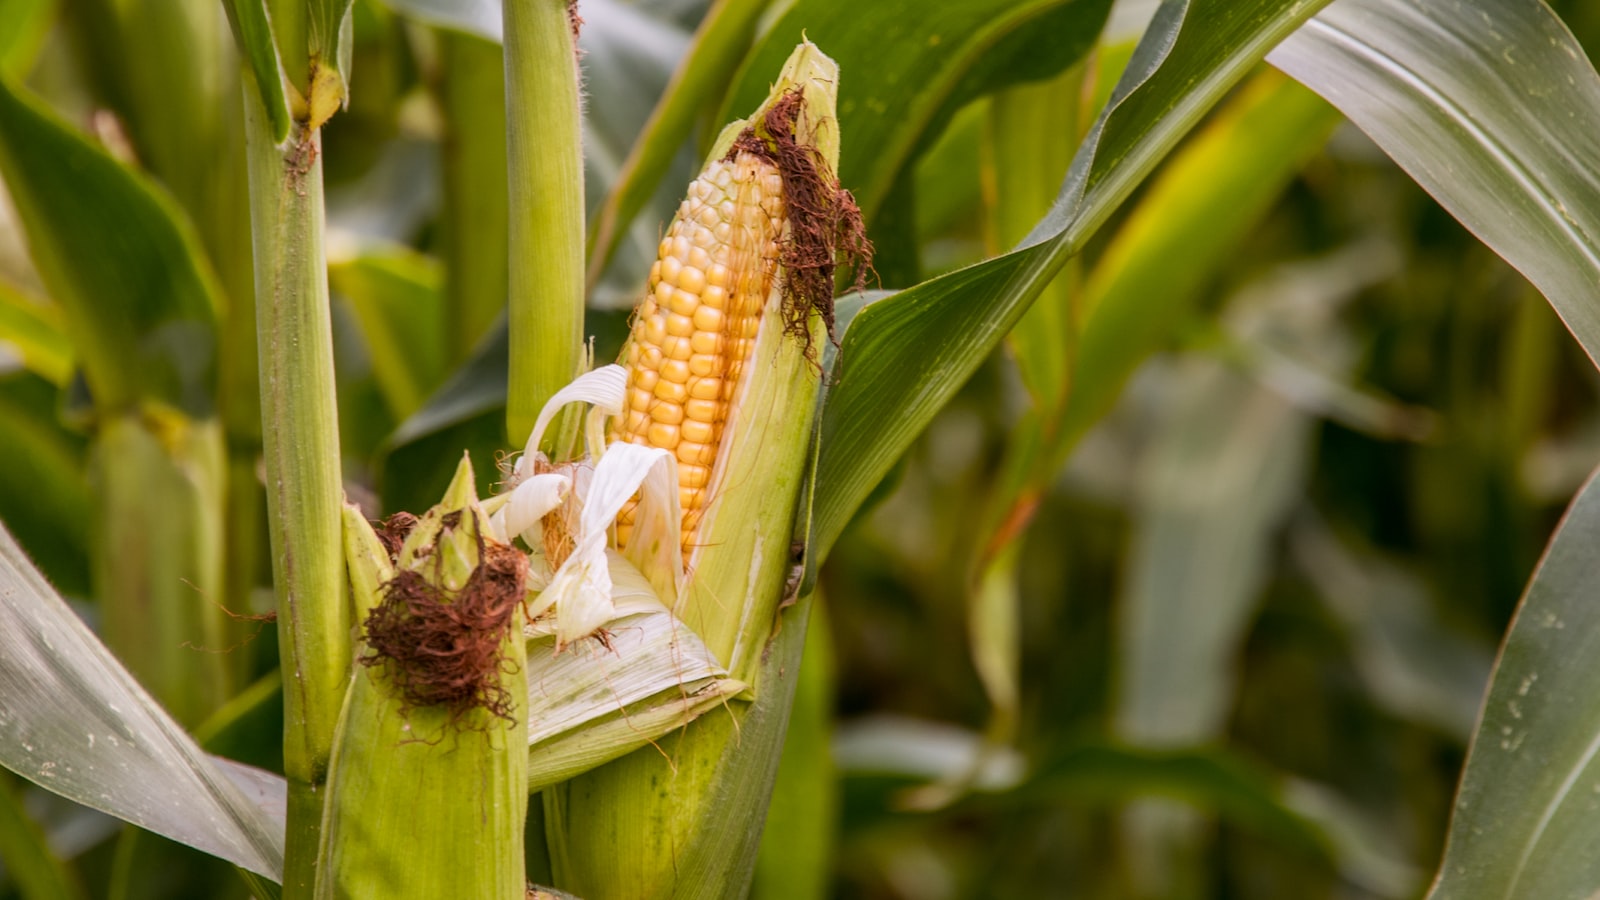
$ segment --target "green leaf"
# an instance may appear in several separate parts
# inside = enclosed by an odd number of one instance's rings
[[[0,517],[53,583],[70,595],[84,597],[89,594],[88,536],[91,505],[84,475],[85,440],[61,426],[57,412],[58,394],[49,385],[33,376],[19,375],[0,380],[0,447]]]
[[[15,78],[24,78],[32,66],[48,33],[56,12],[56,0],[0,0],[0,72]]]
[[[1059,67],[1072,63],[1090,48],[1110,6],[1105,0],[1041,0],[1019,4],[1006,0],[967,0],[929,4],[912,1],[860,3],[847,0],[799,0],[766,32],[748,56],[718,115],[719,123],[757,105],[766,94],[771,72],[777,71],[790,49],[804,37],[816,44],[840,65],[839,107],[841,142],[839,177],[870,220],[925,133],[934,133],[965,100],[1019,76],[1040,76],[1026,69],[1014,73],[1011,57],[1029,52],[1028,36],[1045,37],[1050,52],[1045,55]]]
[[[227,860],[275,880],[282,869],[283,831],[259,807],[245,798],[231,780],[153,700],[44,581],[5,529],[0,527],[0,764],[50,791]]]
[[[72,375],[72,348],[59,320],[59,311],[53,307],[29,297],[8,285],[0,283],[0,361],[5,355],[14,354],[26,368],[60,387],[64,387]]]
[[[269,122],[269,132],[276,143],[287,139],[290,125],[289,103],[284,86],[284,78],[265,0],[227,0],[224,4],[241,56],[245,59]]]
[[[1449,0],[1352,0],[1330,8],[1271,55],[1270,61],[1315,90],[1341,110],[1464,225],[1527,277],[1547,298],[1591,358],[1600,363],[1600,305],[1594,304],[1594,286],[1600,279],[1600,170],[1588,162],[1600,158],[1600,81],[1584,50],[1544,3],[1491,0],[1475,4],[1470,15]]]
[[[391,413],[398,422],[413,414],[445,377],[445,344],[439,339],[447,327],[440,269],[434,259],[401,247],[364,252],[352,258],[331,263],[328,272],[331,289],[350,301],[368,346],[376,379]]]
[[[1501,650],[1462,777],[1445,852],[1432,898],[1541,898],[1589,895],[1600,882],[1600,860],[1588,851],[1600,837],[1600,819],[1594,812],[1595,785],[1600,784],[1600,705],[1600,654],[1594,645],[1600,629],[1592,594],[1596,574],[1594,548],[1600,545],[1600,480],[1592,476],[1567,510],[1529,584]]]
[[[1108,744],[1085,743],[1055,754],[1039,771],[1016,788],[1008,799],[1025,807],[1046,804],[1118,801],[1136,797],[1164,797],[1214,811],[1225,821],[1284,847],[1334,864],[1336,852],[1321,826],[1293,808],[1289,783],[1281,777],[1222,750],[1207,749],[1143,750]]]
[[[824,412],[812,535],[818,554],[826,552],[856,509],[932,417],[996,345],[1070,256],[1191,126],[1277,41],[1315,12],[1320,4],[1274,0],[1198,0],[1162,6],[1108,107],[1078,155],[1055,206],[1017,251],[930,281],[865,308],[843,337],[840,369]]]
[[[22,801],[22,797],[9,778],[0,777],[0,858],[5,861],[7,878],[19,889],[24,900],[75,900],[86,896],[82,886],[50,848],[40,828],[29,817]]]
[[[220,293],[197,238],[180,211],[165,194],[25,98],[11,82],[0,77],[0,168],[22,221],[34,260],[55,302],[61,306],[96,404],[102,410],[124,409],[144,399],[164,402],[198,416],[210,411],[215,378],[215,318],[221,304]]]
[[[1080,303],[1085,311],[1063,433],[1053,455],[1056,469],[1080,435],[1107,411],[1138,364],[1175,335],[1211,278],[1340,121],[1339,114],[1308,91],[1266,71],[1247,85],[1195,139],[1175,155],[1087,277]]]

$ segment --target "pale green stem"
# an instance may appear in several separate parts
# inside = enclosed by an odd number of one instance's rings
[[[575,39],[565,0],[507,0],[504,5],[504,22],[509,168],[509,303],[510,363],[507,429],[512,446],[524,443],[545,400],[574,377],[579,363],[583,331],[584,291],[584,200],[579,96]]]
[[[342,500],[330,316],[323,237],[324,217],[319,135],[295,125],[283,147],[275,146],[258,94],[246,90],[247,140],[255,249],[257,312],[267,503],[276,593],[285,708],[284,764],[289,788],[284,897],[309,896],[313,886],[324,783],[336,722],[351,667],[351,616],[345,600],[340,510]]]
[[[475,36],[441,29],[439,39],[443,67],[439,94],[446,122],[442,164],[444,193],[442,249],[448,273],[448,358],[454,363],[464,362],[504,308],[507,295],[507,169],[506,114],[503,53],[499,45]]]

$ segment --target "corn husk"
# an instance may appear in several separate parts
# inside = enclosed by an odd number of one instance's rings
[[[725,431],[713,485],[723,485],[700,522],[701,544],[677,612],[734,679],[752,686],[738,698],[652,745],[544,792],[547,832],[557,885],[592,900],[692,896],[741,896],[747,888],[787,716],[804,622],[803,603],[795,615],[779,618],[787,584],[797,584],[792,539],[820,373],[804,342],[786,333],[777,316],[781,284],[776,284]],[[837,171],[838,137],[834,112],[838,74],[835,64],[810,43],[801,44],[787,62],[766,103],[748,119],[728,125],[711,154],[713,161],[723,156],[746,127],[763,122],[767,109],[797,87],[805,98],[794,136],[815,146],[829,173]],[[814,349],[826,341],[819,318],[808,321]]]
[[[522,727],[525,703],[524,647],[519,605],[505,624],[493,688],[505,698],[505,709],[421,705],[407,694],[391,662],[356,667],[340,718],[328,784],[316,889],[316,897],[433,898],[444,897],[521,898],[525,895],[523,833],[526,810],[526,763]],[[374,584],[389,586],[398,573],[410,569],[457,598],[492,543],[489,523],[476,498],[471,465],[464,458],[444,498],[410,531],[392,567],[360,517],[346,517],[352,589],[358,608],[373,609],[383,600],[372,594]],[[369,617],[362,656],[372,657],[373,620]]]

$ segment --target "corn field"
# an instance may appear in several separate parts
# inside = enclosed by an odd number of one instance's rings
[[[1600,73],[1600,6],[1559,0],[0,0],[0,900],[195,898],[1318,898],[1542,900],[1600,894],[1600,487]]]

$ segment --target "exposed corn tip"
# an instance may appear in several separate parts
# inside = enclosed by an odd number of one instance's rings
[[[624,362],[630,371],[626,406],[615,424],[614,439],[672,450],[678,461],[680,500],[684,512],[682,546],[686,559],[697,544],[698,526],[713,487],[711,480],[726,422],[758,332],[767,298],[779,273],[779,245],[785,226],[782,176],[774,165],[750,153],[738,153],[731,158],[712,162],[694,182],[661,243],[658,259],[650,271],[647,294],[636,313]],[[617,519],[618,543],[625,545],[631,531],[634,511],[630,505]]]

